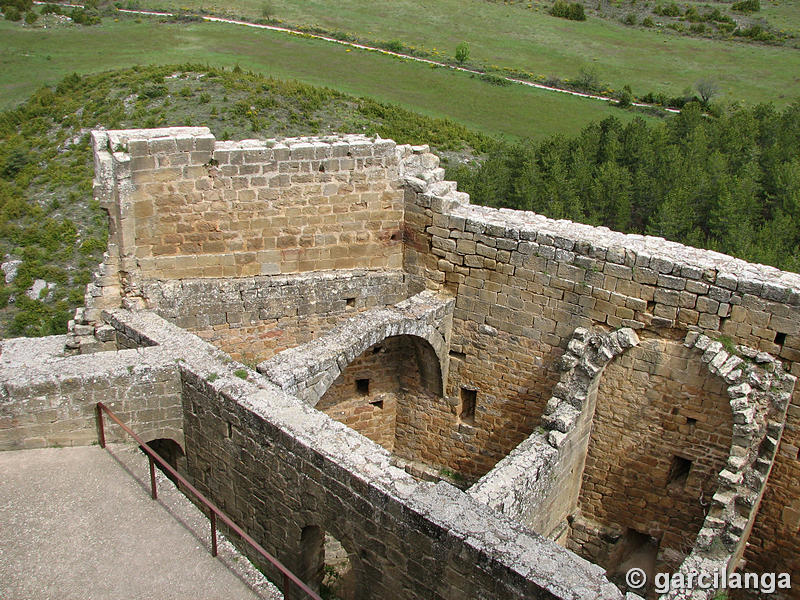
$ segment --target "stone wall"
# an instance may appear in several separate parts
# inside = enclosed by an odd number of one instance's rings
[[[466,386],[479,390],[475,427],[481,434],[471,440],[484,460],[478,472],[484,472],[534,430],[557,379],[556,364],[576,327],[629,327],[635,330],[649,330],[666,338],[679,338],[691,328],[781,357],[795,376],[800,374],[800,276],[655,238],[622,234],[566,221],[555,221],[532,213],[468,205],[468,198],[441,183],[427,184],[421,172],[419,177],[406,177],[405,268],[410,274],[424,278],[431,289],[447,289],[456,297],[451,340],[451,362],[447,394]],[[745,556],[755,567],[787,570],[800,577],[800,555],[797,551],[798,516],[793,503],[800,495],[800,465],[796,450],[800,445],[800,393],[794,393],[773,469]],[[488,430],[505,432],[493,440]]]
[[[630,528],[659,540],[660,571],[673,571],[691,550],[705,518],[705,513],[718,486],[717,477],[726,465],[730,453],[733,422],[724,380],[711,374],[696,351],[688,349],[679,341],[647,339],[607,366],[600,381],[583,479],[579,505],[583,517],[622,534]],[[571,547],[594,562],[609,567],[607,550],[595,553],[590,549],[596,545],[576,542]]]
[[[3,340],[0,345],[0,450],[14,450],[55,446],[89,445],[98,442],[96,403],[103,402],[147,441],[163,438],[171,439],[184,446],[180,378],[175,363],[156,348],[132,349],[72,357],[62,355],[66,336],[54,336],[45,338]],[[108,441],[131,441],[117,426],[106,426]]]
[[[353,136],[308,140],[217,142],[206,128],[93,132],[93,141],[99,167],[97,190],[101,201],[111,209],[112,233],[129,293],[136,293],[136,283],[150,279],[168,280],[204,277],[234,277],[353,268],[397,268],[401,266],[402,193],[398,188],[398,162],[393,141]]]
[[[422,483],[390,464],[389,453],[339,423],[297,401],[246,390],[246,383],[233,384],[216,381],[211,384],[193,375],[191,365],[183,373],[189,467],[195,483],[257,539],[292,569],[301,570],[302,532],[308,526],[318,526],[341,542],[348,552],[356,583],[356,598],[521,598],[622,599],[622,594],[602,577],[602,571],[563,549],[532,535],[449,485]]]
[[[281,351],[306,343],[330,330],[333,326],[361,311],[397,303],[419,290],[402,271],[371,271],[358,269],[277,276],[244,277],[228,279],[211,278],[148,282],[142,287],[149,306],[162,316],[224,350],[235,359],[254,364],[268,359]]]
[[[538,533],[566,544],[569,531],[568,522],[572,519],[578,506],[581,483],[594,416],[599,376],[612,359],[640,342],[632,329],[621,329],[610,334],[578,328],[573,334],[566,352],[557,363],[560,380],[553,390],[540,427],[469,490],[470,495],[525,524]]]

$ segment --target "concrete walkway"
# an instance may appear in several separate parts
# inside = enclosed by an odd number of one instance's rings
[[[220,537],[219,558],[211,557],[208,519],[158,471],[159,501],[150,500],[148,462],[135,446],[110,446],[111,453],[96,446],[88,447],[0,452],[0,596],[3,600],[142,599],[198,600],[279,599],[283,596],[224,539]]]

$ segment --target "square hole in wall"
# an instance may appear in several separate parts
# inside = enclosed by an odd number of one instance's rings
[[[355,299],[354,297],[352,298],[347,298],[346,301],[346,306],[350,308],[355,307]]]
[[[372,406],[382,410],[384,406],[384,403],[382,399],[378,399],[380,400],[375,400],[368,403]]]
[[[673,456],[670,471],[668,476],[667,485],[681,487],[685,485],[692,467],[692,461],[680,456]]]
[[[369,395],[369,391],[370,381],[367,377],[363,379],[356,379],[356,390],[360,395],[364,396]]]
[[[774,342],[779,345],[783,345],[786,341],[786,333],[778,332],[777,332],[774,339]]]
[[[477,391],[472,389],[461,388],[460,393],[461,406],[460,411],[460,421],[467,424],[474,424],[477,395]]]

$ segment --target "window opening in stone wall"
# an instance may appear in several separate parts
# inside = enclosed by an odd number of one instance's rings
[[[343,545],[332,535],[318,526],[308,526],[303,529],[301,536],[301,550],[299,570],[298,574],[303,581],[324,598],[331,600],[350,600],[356,596],[356,582],[349,555]]]
[[[227,424],[227,433],[226,437],[229,438],[233,437],[232,436],[232,424],[233,423],[229,422]]]
[[[787,333],[777,332],[774,339],[775,343],[779,345],[783,345],[785,342]]]
[[[346,301],[346,306],[349,307],[354,307],[355,305],[355,298],[353,297],[351,298],[347,298]]]
[[[692,461],[683,457],[677,456],[673,456],[672,463],[668,477],[667,484],[671,486],[683,486],[685,485],[692,466]]]
[[[384,403],[382,397],[381,399],[377,399],[372,401],[370,401],[370,405],[382,410],[384,406]]]
[[[362,379],[356,379],[356,390],[360,395],[365,396],[369,395],[369,387],[370,381],[367,377]]]
[[[461,422],[468,424],[474,424],[477,394],[476,390],[461,388],[460,394],[461,402],[460,418]]]

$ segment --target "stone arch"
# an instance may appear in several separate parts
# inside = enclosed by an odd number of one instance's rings
[[[767,354],[743,346],[727,347],[695,331],[689,331],[683,345],[693,350],[711,374],[721,379],[730,405],[732,421],[731,442],[726,462],[719,473],[716,491],[708,501],[709,509],[689,554],[680,566],[680,571],[734,569],[740,557],[776,451],[795,381],[794,377],[784,372],[781,363]],[[562,375],[545,410],[543,423],[548,432],[548,442],[562,454],[578,455],[577,462],[585,461],[598,385],[607,365],[617,356],[640,343],[633,330],[624,329],[609,333],[594,333],[580,327],[574,333],[558,366]],[[577,506],[578,485],[572,491],[572,505]]]
[[[409,335],[388,336],[370,346],[341,369],[341,373],[316,404],[316,408],[359,432],[393,452],[397,451],[408,458],[419,458],[418,426],[421,421],[419,411],[428,416],[441,412],[451,417],[451,407],[442,399],[442,384],[439,359],[430,343],[420,337]]]
[[[417,343],[431,350],[436,358],[435,387],[439,396],[443,392],[449,360],[448,343],[440,329],[445,329],[443,322],[448,304],[420,295],[407,301],[410,305],[368,311],[351,319],[310,343],[283,352],[257,366],[257,370],[266,376],[285,391],[300,398],[312,406],[316,406],[320,399],[348,365],[368,349],[390,337],[407,336],[418,339]],[[423,302],[428,302],[430,306],[418,306]]]
[[[710,502],[718,487],[717,478],[727,463],[733,435],[733,422],[724,380],[709,371],[696,350],[686,347],[679,341],[651,336],[608,363],[599,376],[578,504],[579,510],[573,523],[572,547],[607,569],[612,577],[635,566],[647,570],[650,577],[656,572],[674,571],[690,552],[705,519]]]
[[[173,468],[181,474],[185,476],[187,469],[186,457],[185,452],[180,443],[171,437],[154,437],[150,436],[150,438],[145,438],[147,445],[169,464]],[[164,469],[162,470],[168,478],[173,479],[172,475]]]

